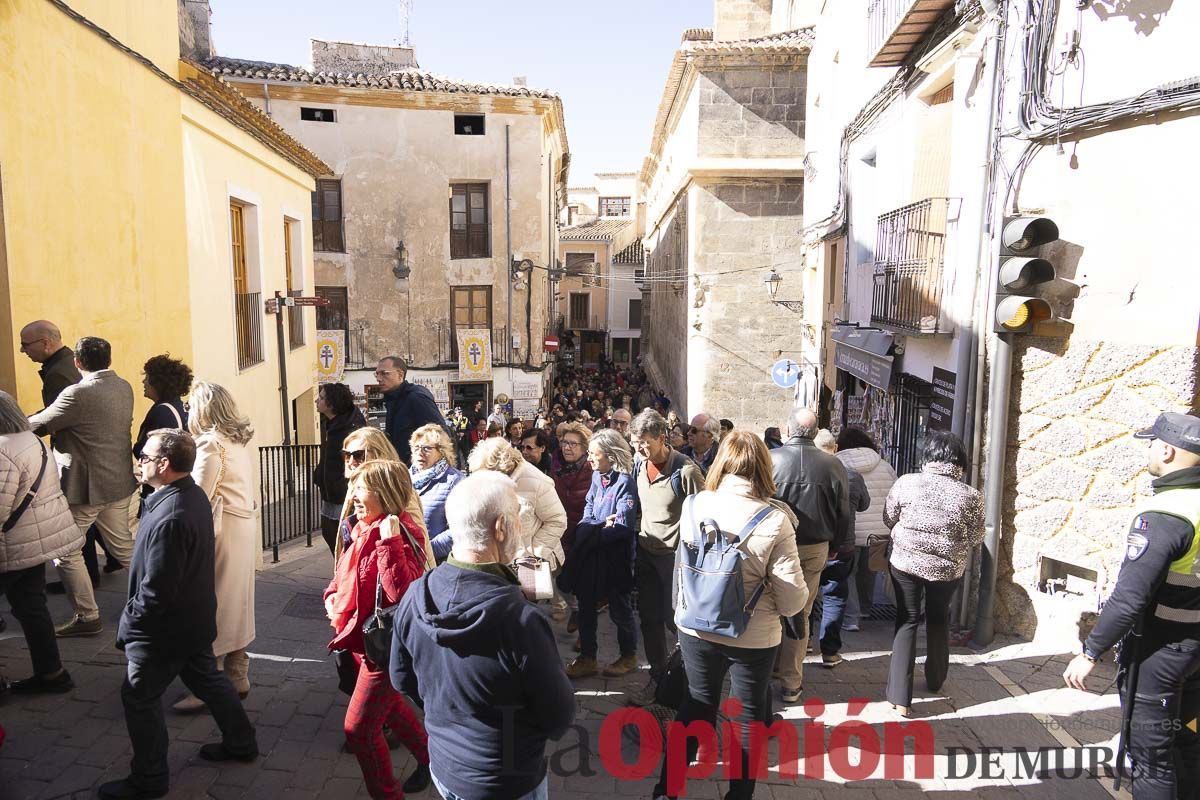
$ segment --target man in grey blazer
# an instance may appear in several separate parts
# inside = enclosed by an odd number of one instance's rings
[[[128,505],[136,483],[132,471],[131,434],[134,396],[131,385],[111,370],[111,345],[105,340],[95,337],[81,337],[75,348],[74,361],[82,376],[78,384],[67,386],[48,407],[29,418],[35,434],[53,436],[55,456],[59,464],[62,487],[76,524],[85,532],[95,522],[110,554],[125,567],[129,564],[133,543],[128,520]],[[76,614],[72,620],[56,629],[59,637],[97,635],[104,629],[81,551],[59,559],[59,572]]]

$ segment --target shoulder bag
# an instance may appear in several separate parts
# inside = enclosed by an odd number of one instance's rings
[[[0,530],[5,533],[9,532],[17,523],[36,497],[43,479],[48,461],[47,448],[39,439],[38,443],[41,451],[41,460],[38,474],[25,496],[10,514]]]
[[[867,538],[868,557],[867,562],[868,569],[873,572],[887,571],[889,562],[891,543],[891,536],[879,534],[869,534]]]
[[[373,663],[380,670],[386,669],[389,663],[395,612],[399,602],[389,606],[383,606],[384,598],[381,575],[377,575],[377,580],[374,605],[374,612],[363,624],[364,651],[367,659]],[[412,550],[412,554],[422,565],[423,573],[428,571],[429,565],[424,549],[416,541],[408,527],[400,524]]]

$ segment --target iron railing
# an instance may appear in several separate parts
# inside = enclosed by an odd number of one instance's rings
[[[235,315],[236,337],[239,370],[248,368],[263,361],[262,320],[265,312],[260,293],[235,294]]]
[[[871,314],[872,323],[920,334],[932,334],[943,332],[942,311],[943,269],[949,198],[931,198],[899,208],[878,217]]]
[[[346,350],[346,369],[362,369],[367,367],[366,354],[366,337],[364,328],[350,329],[345,332]]]
[[[320,528],[320,498],[318,490],[311,479],[320,457],[320,444],[259,446],[260,470],[260,498],[262,514],[263,550],[271,549],[273,562],[279,562],[279,544],[306,536],[306,546],[312,547],[312,533]]]
[[[573,330],[584,330],[595,331],[604,330],[603,320],[597,315],[572,314],[568,316],[566,327]]]

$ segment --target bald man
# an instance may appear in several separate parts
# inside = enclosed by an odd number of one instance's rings
[[[39,372],[42,382],[42,399],[44,408],[50,406],[65,388],[80,381],[81,375],[74,363],[74,352],[63,344],[59,328],[52,322],[45,320],[36,320],[23,327],[20,333],[20,350],[32,361],[42,365]]]
[[[789,438],[781,446],[770,451],[776,485],[776,498],[788,504],[799,520],[796,528],[797,550],[810,596],[803,613],[805,621],[810,617],[813,603],[818,595],[820,578],[828,560],[851,544],[853,512],[850,506],[849,487],[846,469],[838,458],[817,448],[813,440],[819,429],[816,414],[804,408],[798,408],[791,414],[787,425]],[[780,649],[779,668],[784,704],[795,704],[801,700],[803,666],[808,644],[808,634],[807,625],[802,639],[783,638]]]

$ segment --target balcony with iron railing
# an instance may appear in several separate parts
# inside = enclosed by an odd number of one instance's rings
[[[878,219],[873,278],[871,324],[913,335],[935,335],[949,332],[942,308],[945,245],[952,202],[958,202],[950,198],[929,198],[883,214]]]
[[[260,292],[235,294],[235,329],[237,349],[238,369],[243,370],[262,362],[264,358],[263,351],[262,322],[265,311]]]
[[[585,331],[600,331],[605,330],[603,318],[597,315],[591,314],[569,314],[567,318],[566,329]]]
[[[954,7],[954,0],[872,0],[868,8],[868,53],[870,57],[869,67],[899,66],[907,58],[917,44],[922,41],[946,11]]]

